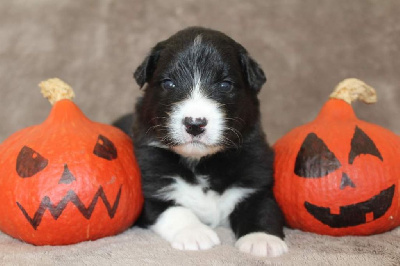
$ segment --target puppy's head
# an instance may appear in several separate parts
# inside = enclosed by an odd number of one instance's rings
[[[259,119],[259,112],[257,94],[266,80],[263,70],[259,66],[248,54],[242,46],[221,32],[197,27],[183,30],[156,45],[135,72],[134,77],[141,88],[147,83],[143,97],[136,107],[139,118],[138,123],[150,138],[153,145],[170,149],[183,156],[197,158],[218,152],[227,148],[240,146],[244,136],[254,128]]]

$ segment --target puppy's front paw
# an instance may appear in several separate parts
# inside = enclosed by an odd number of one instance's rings
[[[219,238],[215,232],[210,228],[205,225],[201,224],[199,225],[195,225],[184,228],[177,233],[171,243],[172,247],[181,250],[204,250],[209,249],[214,246],[220,244]]]
[[[278,237],[264,233],[251,233],[246,235],[239,238],[235,245],[238,249],[242,252],[248,253],[256,256],[271,257],[276,257],[288,252],[288,248],[285,242]]]

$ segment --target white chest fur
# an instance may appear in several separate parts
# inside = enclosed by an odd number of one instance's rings
[[[165,200],[174,200],[176,203],[189,209],[198,217],[200,221],[212,227],[215,227],[219,225],[226,225],[228,221],[229,216],[239,202],[253,192],[254,192],[254,189],[234,187],[226,189],[224,193],[220,194],[212,190],[207,189],[208,185],[207,179],[204,177],[198,177],[200,185],[192,185],[179,178],[175,178],[175,183],[159,191],[159,197]]]

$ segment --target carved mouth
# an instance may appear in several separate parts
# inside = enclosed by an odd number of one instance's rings
[[[331,214],[330,208],[317,206],[307,202],[304,203],[305,207],[310,214],[323,223],[333,228],[341,228],[360,225],[373,221],[383,216],[391,206],[395,188],[395,184],[390,187],[382,191],[365,202],[340,207],[340,214]]]
[[[18,202],[16,202],[25,217],[35,230],[36,230],[39,225],[47,208],[51,214],[56,221],[60,216],[68,204],[70,202],[76,206],[78,210],[86,219],[90,219],[99,198],[101,198],[107,210],[109,217],[113,218],[115,214],[118,207],[121,194],[122,184],[113,205],[111,206],[103,189],[102,186],[100,186],[88,207],[84,205],[77,194],[73,190],[69,190],[62,200],[57,204],[53,204],[48,196],[44,196],[39,206],[32,219],[29,215],[23,206]]]

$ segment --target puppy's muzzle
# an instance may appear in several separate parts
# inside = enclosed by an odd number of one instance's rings
[[[185,129],[187,133],[193,136],[197,136],[201,134],[205,131],[205,128],[208,123],[207,119],[205,118],[197,118],[193,119],[192,117],[185,117],[182,122],[184,123]]]

